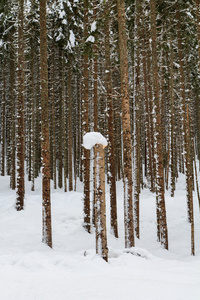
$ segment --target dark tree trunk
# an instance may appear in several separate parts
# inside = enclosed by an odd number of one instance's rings
[[[48,78],[47,55],[47,38],[46,15],[46,0],[40,0],[40,60],[41,72],[40,76],[41,84],[41,129],[42,137],[41,144],[42,166],[42,171],[43,175],[42,182],[42,189],[43,197],[42,195],[43,200],[42,204],[43,212],[43,242],[52,248],[51,216],[51,212],[50,189],[50,166],[49,143],[49,118],[48,95]]]
[[[24,161],[25,157],[24,134],[24,95],[25,73],[25,68],[24,61],[25,63],[24,52],[24,33],[23,35],[24,27],[24,9],[23,0],[19,0],[18,25],[18,92],[17,115],[17,173],[18,171],[17,178],[17,194],[16,209],[21,211],[24,207],[24,196],[25,192],[24,175]]]
[[[90,233],[91,229],[90,218],[90,151],[86,149],[84,149],[83,169],[84,179],[84,226],[89,233]],[[83,97],[84,97],[83,118],[83,134],[89,132],[89,112],[88,85],[88,77],[89,61],[88,54],[85,50],[85,52],[83,56],[83,88],[84,92]],[[85,0],[84,3],[84,39],[86,42],[88,35],[88,10],[89,4],[88,0]]]

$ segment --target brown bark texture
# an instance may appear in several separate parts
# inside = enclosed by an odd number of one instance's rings
[[[49,143],[49,122],[48,91],[48,80],[47,57],[47,38],[46,15],[46,0],[40,0],[40,56],[41,72],[40,76],[41,84],[41,136],[42,134],[41,143],[42,167],[42,202],[43,227],[43,242],[52,248],[52,241],[51,218],[51,210],[50,187],[50,166]]]
[[[128,59],[126,26],[125,17],[125,13],[124,0],[117,0],[118,25],[119,35],[119,43],[120,65],[121,91],[122,105],[122,118],[123,140],[123,153],[124,175],[123,179],[124,183],[124,197],[125,233],[125,247],[129,248],[134,246],[134,234],[133,211],[133,188],[132,173],[132,169],[131,132],[130,109],[129,89],[128,72]]]
[[[108,125],[109,147],[108,155],[109,169],[109,173],[110,195],[110,199],[111,221],[111,228],[113,231],[115,237],[118,237],[117,211],[117,207],[116,186],[115,161],[114,136],[113,104],[112,89],[112,71],[111,66],[110,35],[110,29],[109,22],[110,20],[109,15],[109,11],[108,0],[105,6],[105,20],[104,24],[105,42],[105,57],[106,79],[107,98],[108,114]]]

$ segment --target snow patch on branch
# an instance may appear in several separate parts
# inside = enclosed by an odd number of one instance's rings
[[[86,42],[89,42],[94,43],[95,41],[95,40],[94,36],[90,35],[87,39]]]

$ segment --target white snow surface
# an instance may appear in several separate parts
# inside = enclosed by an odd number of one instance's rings
[[[107,146],[107,141],[106,139],[101,133],[97,132],[90,132],[86,133],[83,137],[83,147],[87,149],[90,149],[97,144],[102,144],[103,146]]]
[[[146,189],[141,194],[140,212],[141,240],[136,239],[136,248],[124,249],[123,202],[123,189],[122,182],[117,182],[117,193],[119,224],[119,239],[114,238],[111,232],[109,222],[109,190],[107,185],[106,192],[108,245],[109,251],[109,262],[107,263],[95,253],[95,233],[93,229],[90,235],[83,228],[83,186],[79,182],[77,186],[77,191],[64,193],[62,189],[54,190],[52,184],[52,214],[53,250],[41,242],[42,236],[41,178],[36,179],[36,191],[32,192],[30,183],[26,181],[26,190],[25,207],[23,211],[17,212],[14,207],[16,195],[9,187],[9,176],[0,177],[0,287],[0,299],[7,300],[103,300],[200,300],[200,227],[198,203],[194,192],[196,255],[195,257],[190,256],[190,226],[187,221],[185,187],[185,181],[184,176],[180,176],[175,197],[171,198],[169,193],[166,194],[166,202],[169,236],[169,251],[163,249],[156,240],[156,197]]]

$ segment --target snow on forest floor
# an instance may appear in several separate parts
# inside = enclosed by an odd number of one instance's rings
[[[117,185],[119,224],[119,239],[114,238],[111,234],[109,224],[109,193],[107,188],[108,236],[109,262],[107,263],[95,254],[95,238],[94,229],[91,235],[85,232],[82,226],[83,220],[82,185],[78,183],[77,192],[64,193],[62,189],[52,190],[52,211],[53,249],[49,248],[41,242],[42,223],[41,200],[41,178],[36,179],[36,192],[30,192],[30,183],[26,183],[25,210],[17,212],[14,207],[16,194],[9,187],[9,177],[0,177],[0,300],[82,300],[127,300],[131,299],[138,300],[200,300],[200,218],[197,200],[194,192],[195,222],[196,256],[190,256],[190,226],[187,220],[186,208],[185,183],[183,175],[179,180],[173,200],[167,191],[166,199],[169,240],[169,251],[162,249],[160,245],[156,240],[156,219],[155,196],[146,189],[141,193],[141,239],[136,241],[136,248],[132,249],[127,254],[124,247],[123,208],[123,190],[121,181]]]

